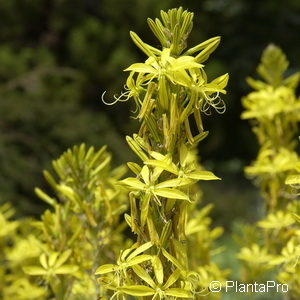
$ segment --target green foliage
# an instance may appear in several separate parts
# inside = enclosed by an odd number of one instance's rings
[[[128,145],[142,161],[142,165],[130,162],[128,165],[135,175],[119,182],[128,189],[130,201],[130,214],[125,215],[126,222],[136,236],[136,241],[131,247],[121,251],[117,264],[100,265],[95,274],[99,276],[99,283],[111,292],[111,298],[128,299],[128,295],[143,299],[179,299],[190,298],[199,299],[209,294],[207,282],[211,278],[223,281],[227,274],[210,262],[212,241],[223,232],[220,228],[210,231],[209,227],[210,219],[206,216],[211,207],[206,207],[201,211],[195,212],[199,196],[195,183],[200,180],[216,180],[220,179],[211,172],[203,170],[197,162],[194,148],[209,133],[204,131],[201,114],[210,112],[211,108],[223,113],[225,105],[219,94],[224,93],[228,78],[227,73],[209,82],[205,72],[203,63],[219,44],[220,37],[213,38],[185,51],[188,36],[192,28],[193,14],[180,8],[161,12],[161,19],[148,19],[149,26],[162,45],[162,51],[146,43],[134,32],[130,33],[133,41],[148,57],[144,63],[134,63],[124,71],[130,71],[126,84],[126,92],[117,97],[115,102],[133,99],[136,106],[136,117],[140,122],[139,133],[127,138]],[[193,116],[199,133],[194,137],[189,126]],[[188,246],[201,245],[198,253],[188,253]]]

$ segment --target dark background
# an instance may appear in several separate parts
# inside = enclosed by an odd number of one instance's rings
[[[300,0],[266,0],[262,1],[236,0],[87,0],[0,0],[0,202],[10,201],[17,207],[19,215],[38,215],[45,207],[32,191],[35,186],[46,188],[42,174],[43,169],[50,168],[51,160],[56,158],[69,147],[83,142],[96,147],[107,144],[114,156],[114,166],[135,159],[124,139],[125,135],[134,133],[138,127],[137,121],[130,118],[131,103],[119,103],[113,106],[105,106],[101,101],[101,94],[106,91],[106,100],[110,101],[113,95],[121,92],[127,76],[122,70],[134,62],[144,61],[145,57],[134,45],[129,36],[129,30],[133,30],[145,41],[159,47],[146,22],[147,17],[159,17],[159,10],[181,6],[195,13],[194,26],[188,46],[192,46],[218,34],[222,37],[221,44],[207,62],[207,71],[210,79],[228,72],[231,76],[224,99],[228,109],[222,116],[215,113],[205,119],[204,124],[210,135],[200,144],[199,151],[203,164],[223,178],[223,182],[215,182],[203,185],[205,202],[215,202],[213,216],[216,223],[228,227],[233,219],[244,218],[254,221],[261,212],[260,199],[251,182],[244,177],[243,168],[255,158],[258,148],[255,137],[252,133],[248,122],[240,120],[241,106],[241,97],[250,91],[245,82],[247,76],[253,76],[262,51],[271,42],[281,47],[291,62],[290,73],[299,69],[300,57],[299,31],[300,27]]]

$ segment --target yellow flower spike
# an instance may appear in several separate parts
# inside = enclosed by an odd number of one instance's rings
[[[106,288],[114,291],[113,298],[130,295],[136,298],[148,297],[154,300],[161,299],[192,298],[199,292],[189,281],[187,267],[187,249],[185,233],[187,220],[188,208],[192,202],[198,200],[194,185],[199,180],[213,180],[220,179],[211,172],[203,170],[197,164],[194,149],[199,142],[207,136],[208,132],[204,131],[201,114],[212,107],[218,112],[223,112],[225,105],[219,94],[224,93],[228,78],[227,74],[220,76],[209,83],[203,65],[199,62],[207,59],[219,43],[219,37],[211,39],[181,54],[187,45],[187,38],[192,28],[193,14],[180,8],[161,13],[162,21],[148,19],[149,26],[163,46],[160,51],[143,42],[136,34],[131,33],[134,42],[148,57],[144,62],[131,64],[126,70],[130,72],[127,86],[137,105],[137,117],[140,122],[139,134],[126,138],[132,150],[142,159],[143,165],[132,163],[127,164],[136,177],[129,177],[120,181],[120,184],[126,187],[130,195],[131,215],[125,214],[125,220],[133,232],[137,234],[137,244],[122,252],[116,266],[108,265],[100,266],[97,271],[101,277],[100,282],[106,282]],[[199,133],[194,137],[191,132],[189,118],[193,114]],[[130,256],[146,245],[151,240],[151,247],[129,260]],[[207,224],[203,240],[209,239],[208,245],[216,234],[207,235]],[[108,282],[107,275],[115,272],[117,281]],[[152,259],[148,260],[150,252]]]

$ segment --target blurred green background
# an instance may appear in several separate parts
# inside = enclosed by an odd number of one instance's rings
[[[241,218],[254,221],[261,212],[259,194],[243,174],[243,167],[251,162],[257,151],[256,141],[248,123],[240,120],[241,107],[240,98],[250,91],[245,82],[245,76],[254,75],[262,50],[271,42],[277,44],[286,52],[291,62],[291,72],[299,68],[300,58],[299,30],[300,24],[300,0],[268,0],[262,1],[234,0],[40,0],[0,0],[0,202],[10,201],[16,206],[20,215],[38,215],[45,208],[32,191],[35,185],[46,189],[41,170],[50,167],[51,160],[58,157],[68,147],[83,142],[97,147],[106,144],[113,153],[115,165],[134,159],[124,139],[124,135],[134,133],[139,125],[130,117],[131,103],[119,103],[113,106],[105,106],[101,100],[101,94],[106,91],[106,100],[110,101],[113,95],[121,92],[126,79],[125,68],[133,62],[142,61],[146,58],[133,44],[129,36],[129,30],[135,31],[147,42],[159,47],[146,22],[147,17],[158,18],[160,10],[181,6],[195,13],[194,24],[189,47],[214,36],[222,36],[221,44],[208,61],[207,68],[210,79],[229,71],[230,77],[227,94],[224,99],[227,104],[227,112],[221,116],[215,113],[205,119],[205,128],[211,132],[207,139],[201,143],[199,153],[205,166],[223,178],[222,182],[203,185],[205,202],[215,202],[213,216],[216,224],[229,228],[232,221]]]

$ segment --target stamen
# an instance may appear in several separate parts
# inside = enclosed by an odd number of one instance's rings
[[[109,103],[104,100],[104,95],[105,95],[107,91],[104,91],[101,96],[102,102],[106,105],[113,105],[119,101],[117,100],[116,100],[113,102]]]

